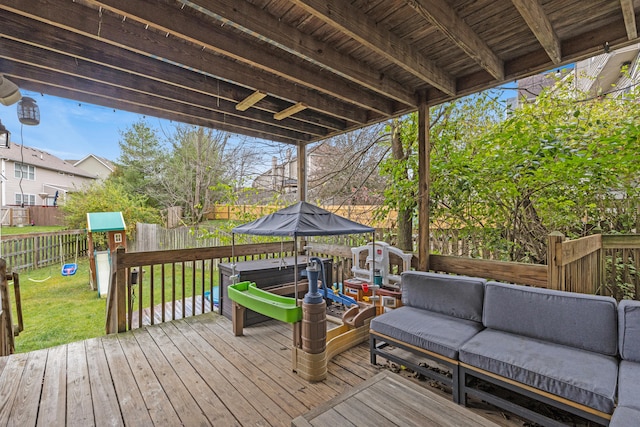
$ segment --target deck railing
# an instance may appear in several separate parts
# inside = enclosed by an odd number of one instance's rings
[[[618,300],[625,298],[640,299],[640,235],[636,234],[620,235],[593,235],[574,240],[566,240],[561,233],[552,233],[549,237],[548,263],[549,269],[549,287],[554,289],[593,294],[597,293],[614,296]]]
[[[121,249],[114,258],[110,291],[107,308],[107,333],[126,330],[141,326],[146,318],[149,323],[166,321],[210,310],[205,292],[211,292],[216,283],[216,268],[219,262],[231,261],[232,254],[237,261],[293,255],[293,241],[276,243],[236,245],[233,254],[230,246],[149,252],[126,253]],[[543,265],[509,262],[445,255],[429,255],[430,270],[476,276],[511,283],[586,293],[604,293],[617,297],[638,298],[640,287],[638,272],[640,268],[640,239],[639,235],[623,236],[605,236],[597,235],[571,241],[558,234],[552,234],[549,238],[549,265]],[[342,282],[351,275],[352,260],[350,246],[312,241],[309,255],[332,258],[333,262],[332,281]],[[391,259],[393,271],[402,268],[401,260]],[[299,253],[303,254],[306,242],[299,242]],[[620,286],[621,280],[628,288],[623,296]],[[412,263],[414,268],[419,264],[414,256]]]
[[[14,353],[15,349],[15,344],[14,337],[20,333],[23,329],[23,321],[20,292],[19,277],[18,273],[7,274],[7,264],[5,259],[0,259],[0,356],[5,356]],[[13,281],[15,304],[15,310],[18,322],[15,326],[13,322],[10,286],[9,281]]]
[[[115,254],[112,261],[111,284],[107,300],[106,333],[121,332],[139,327],[146,323],[151,324],[185,317],[212,310],[212,294],[217,281],[216,275],[218,263],[228,261],[241,261],[293,255],[293,241],[285,242],[214,247],[148,252],[135,252],[127,253],[121,248]],[[208,292],[209,298],[204,296]]]

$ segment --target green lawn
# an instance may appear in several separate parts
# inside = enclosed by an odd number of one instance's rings
[[[105,314],[106,300],[98,298],[97,292],[90,289],[88,259],[81,259],[78,270],[74,276],[62,276],[58,265],[20,274],[20,286],[24,324],[24,330],[15,339],[16,353],[25,352],[104,335],[105,331]],[[48,277],[52,277],[41,282],[35,282],[28,279],[41,280]],[[14,324],[17,324],[17,318],[14,312]],[[12,306],[16,305],[12,293]]]
[[[2,226],[1,231],[2,235],[14,235],[36,233],[51,232],[63,230],[65,229],[65,227],[59,226],[35,226],[15,227]]]

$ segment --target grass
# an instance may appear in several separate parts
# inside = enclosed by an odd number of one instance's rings
[[[62,276],[58,265],[20,273],[20,286],[24,326],[24,330],[15,338],[16,354],[101,336],[105,334],[105,320],[106,298],[99,298],[97,291],[91,290],[88,258],[79,259],[77,273],[72,276]],[[186,283],[184,297],[192,296],[193,270],[187,266],[184,271],[178,263],[176,267],[176,300],[182,299],[182,275],[184,274]],[[161,284],[162,271],[160,266],[155,266],[154,271],[154,304],[161,304]],[[169,266],[164,272],[164,282],[166,301],[171,301],[173,282],[173,272]],[[150,303],[149,285],[150,281],[150,271],[145,266],[143,277],[143,307],[148,307]],[[202,295],[202,270],[195,270],[196,295]],[[134,310],[138,310],[139,288],[134,284]],[[210,274],[207,268],[204,273],[205,291],[210,289]],[[15,303],[12,293],[13,323],[17,325],[17,316],[15,312]],[[218,274],[213,273],[213,286],[217,285]]]
[[[91,290],[89,278],[89,266],[88,259],[79,260],[78,270],[74,276],[62,276],[58,265],[22,273],[20,275],[20,286],[24,326],[24,330],[15,339],[16,353],[26,352],[104,335],[105,331],[105,314],[106,300],[98,298],[97,291]],[[18,324],[14,306],[13,322]],[[47,279],[41,282],[34,282],[28,278],[36,280]],[[16,305],[12,293],[12,306]]]
[[[2,226],[1,231],[2,235],[16,235],[36,233],[51,232],[63,230],[65,229],[65,227],[59,226],[36,226],[16,227],[12,227]]]

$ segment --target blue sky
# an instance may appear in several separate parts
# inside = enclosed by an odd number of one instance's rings
[[[0,106],[0,121],[11,133],[11,142],[44,150],[63,159],[78,160],[89,154],[94,154],[115,161],[119,155],[120,132],[126,131],[132,124],[141,119],[141,115],[108,108],[22,90],[22,95],[33,98],[38,104],[40,111],[40,124],[36,126],[23,126],[17,119],[17,104],[9,106]],[[173,127],[173,122],[152,117],[145,117],[149,126],[167,129]]]

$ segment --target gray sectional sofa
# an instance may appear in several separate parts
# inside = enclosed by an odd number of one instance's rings
[[[403,306],[374,318],[370,325],[370,349],[371,363],[375,364],[377,355],[405,366],[430,378],[451,386],[453,390],[457,390],[458,376],[458,356],[461,346],[483,329],[482,320],[485,279],[412,271],[402,273],[401,277]],[[399,347],[409,352],[436,362],[449,369],[451,377],[412,361],[408,358],[401,358],[385,350],[390,346]],[[454,401],[458,402],[458,394],[453,392]]]
[[[626,426],[640,424],[640,302],[623,301],[619,304],[612,298],[490,282],[477,278],[411,271],[402,274],[403,306],[372,319],[370,337],[371,362],[376,363],[376,356],[384,357],[451,386],[454,401],[465,404],[470,395],[544,425],[563,425],[557,421],[516,403],[522,399],[513,399],[514,393],[539,401],[604,425]],[[422,357],[443,365],[451,371],[450,377],[443,375],[419,362]],[[405,352],[390,351],[389,346],[400,347]]]
[[[619,354],[621,358],[618,377],[618,402],[610,423],[610,427],[623,427],[640,425],[640,301],[632,301],[624,300],[618,305],[619,333]]]

